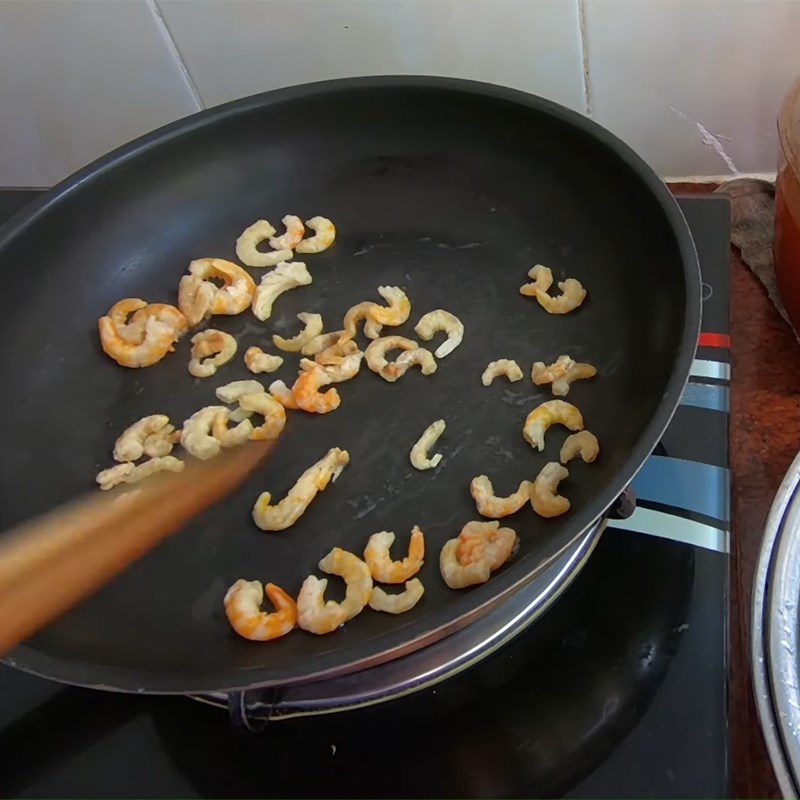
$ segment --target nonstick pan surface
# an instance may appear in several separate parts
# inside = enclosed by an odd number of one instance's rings
[[[412,650],[464,624],[525,581],[599,517],[642,465],[678,402],[693,356],[699,322],[699,272],[690,235],[677,206],[653,173],[621,142],[585,118],[531,95],[481,84],[433,78],[367,78],[301,86],[253,97],[196,115],[138,140],[84,169],[0,229],[0,261],[6,281],[0,304],[0,330],[5,346],[0,401],[7,414],[0,479],[0,525],[2,529],[89,490],[97,470],[109,465],[115,437],[145,413],[167,413],[176,424],[214,400],[215,386],[248,376],[240,355],[253,343],[272,351],[270,334],[294,335],[299,311],[319,312],[332,331],[352,304],[377,297],[378,284],[402,285],[412,300],[412,318],[396,332],[410,336],[420,315],[437,307],[451,310],[465,323],[464,341],[429,378],[414,370],[392,385],[365,369],[355,380],[339,385],[343,405],[325,417],[293,413],[271,459],[247,484],[90,599],[12,653],[8,662],[58,680],[133,691],[198,692],[260,684],[282,685],[368,666]],[[339,233],[331,250],[305,258],[314,283],[281,296],[271,319],[262,325],[250,314],[213,318],[212,325],[236,335],[240,353],[211,379],[195,380],[187,373],[189,335],[161,363],[143,370],[122,369],[101,353],[95,321],[123,296],[175,303],[178,282],[191,259],[212,256],[235,260],[234,242],[241,231],[259,217],[277,221],[286,213],[329,216]],[[468,520],[478,518],[467,488],[472,477],[485,472],[504,495],[557,456],[567,431],[551,429],[544,454],[532,451],[521,435],[525,415],[551,394],[525,380],[482,387],[480,373],[491,359],[514,358],[527,374],[533,360],[551,361],[564,352],[598,366],[599,378],[575,384],[569,396],[602,444],[595,464],[573,463],[563,488],[573,510],[554,520],[541,520],[528,507],[505,521],[520,534],[521,550],[485,585],[462,591],[448,590],[438,572],[438,551]],[[265,645],[241,640],[230,630],[221,607],[225,590],[237,577],[273,581],[294,594],[322,556],[336,545],[361,553],[370,533],[393,529],[402,548],[414,523],[426,533],[425,597],[411,613],[394,617],[367,610],[335,634],[319,637],[300,631]],[[334,445],[348,449],[352,462],[291,529],[281,533],[259,532],[249,517],[254,500],[264,488],[280,499],[302,471]],[[554,317],[517,291],[530,267],[539,261],[552,267],[557,280],[575,276],[588,288],[588,299],[576,313]],[[408,451],[427,424],[442,416],[448,427],[437,448],[445,458],[436,470],[417,472],[409,464]],[[279,372],[264,378],[293,380],[297,360],[290,354]],[[344,592],[333,578],[328,594],[337,600]]]

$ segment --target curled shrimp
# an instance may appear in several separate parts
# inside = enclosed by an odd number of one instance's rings
[[[343,578],[346,584],[346,592],[345,599],[339,604],[345,613],[345,621],[350,620],[360,613],[368,603],[373,586],[373,579],[368,565],[357,556],[338,547],[334,547],[319,563],[319,569],[328,574],[333,574]]]
[[[481,475],[474,478],[470,485],[470,492],[476,503],[477,510],[482,516],[496,519],[504,517],[516,512],[526,503],[530,500],[530,495],[533,484],[526,480],[521,482],[517,490],[507,497],[496,497],[491,480],[485,475]]]
[[[166,456],[171,452],[173,444],[170,440],[170,435],[174,430],[174,426],[169,424],[169,418],[165,415],[156,414],[147,416],[128,427],[117,439],[113,451],[114,459],[119,462],[131,462],[136,461],[144,455],[152,457]]]
[[[503,565],[513,553],[517,545],[518,537],[511,528],[500,528],[497,521],[490,522],[472,521],[465,525],[457,538],[449,540],[444,545],[440,554],[440,571],[449,588],[461,588],[486,582],[491,572]]]
[[[277,267],[264,275],[255,291],[252,301],[252,310],[256,317],[262,321],[268,319],[271,315],[274,302],[281,294],[294,288],[312,283],[312,278],[303,262],[280,262]]]
[[[388,307],[376,306],[372,310],[371,315],[374,320],[381,325],[396,326],[400,325],[407,321],[411,310],[411,303],[403,290],[395,286],[379,286],[377,291],[388,304]]]
[[[300,628],[309,632],[320,635],[332,632],[342,625],[346,620],[346,613],[339,603],[331,600],[325,601],[324,596],[328,581],[327,579],[320,579],[310,574],[305,580],[302,585],[297,602],[298,617],[297,622]]]
[[[561,291],[561,295],[554,297],[547,293],[553,283],[552,272],[549,268],[542,265],[536,265],[528,274],[534,281],[521,287],[519,293],[529,296],[535,296],[540,305],[550,314],[566,314],[580,306],[583,302],[587,294],[581,283],[577,279],[570,278],[558,283],[558,287]]]
[[[481,378],[483,386],[489,386],[493,382],[494,378],[500,375],[506,375],[511,383],[522,379],[523,375],[522,371],[516,361],[507,359],[501,359],[489,363],[483,373]]]
[[[440,309],[426,313],[420,320],[413,330],[425,341],[430,341],[438,331],[444,331],[447,335],[447,339],[434,352],[435,358],[443,358],[452,352],[463,341],[464,327],[460,320],[453,313]]]
[[[360,370],[361,361],[365,355],[360,351],[339,359],[339,363],[327,365],[305,359],[301,359],[300,366],[303,371],[318,370],[322,370],[332,383],[340,383],[354,378]]]
[[[416,574],[421,568],[424,562],[424,533],[415,525],[412,530],[409,544],[408,555],[400,561],[393,561],[390,556],[390,549],[395,540],[395,533],[387,531],[382,531],[371,535],[364,551],[364,559],[369,567],[373,579],[380,582],[394,584],[403,583]]]
[[[296,246],[296,252],[304,254],[312,254],[322,252],[331,246],[335,240],[336,232],[334,224],[327,218],[320,216],[316,216],[306,221],[305,226],[315,231],[315,235],[300,241]]]
[[[257,221],[244,230],[236,242],[236,254],[240,261],[248,267],[272,267],[283,261],[289,260],[292,256],[292,249],[281,249],[271,252],[259,251],[257,245],[273,236],[276,232],[273,226],[266,220]]]
[[[567,463],[579,454],[585,463],[591,463],[595,461],[599,453],[599,444],[596,436],[586,429],[578,433],[572,434],[565,440],[560,452],[560,460],[563,465]]]
[[[434,468],[440,463],[442,456],[439,452],[430,457],[428,455],[428,451],[438,440],[443,433],[446,427],[446,423],[443,419],[439,419],[429,425],[422,434],[418,440],[413,446],[410,452],[410,459],[412,466],[419,470],[424,470]]]
[[[323,329],[323,320],[321,314],[302,312],[297,315],[297,319],[304,324],[303,329],[295,336],[289,339],[286,339],[276,334],[273,334],[273,343],[280,349],[286,352],[299,352],[308,342],[321,334]]]
[[[549,518],[561,515],[567,512],[570,507],[570,501],[557,493],[558,484],[569,476],[568,470],[557,462],[549,462],[544,466],[535,480],[531,492],[531,503],[536,513],[545,518]]]
[[[291,389],[287,387],[284,381],[280,380],[275,380],[269,387],[269,394],[273,397],[286,409],[297,410],[299,407],[295,400]]]
[[[488,564],[492,572],[504,564],[513,553],[518,543],[518,537],[512,529],[499,527],[499,522],[472,521],[467,523],[462,529],[457,540],[456,556],[460,564],[464,565],[484,561]]]
[[[343,342],[339,342],[326,348],[315,355],[314,360],[319,364],[323,366],[333,366],[341,364],[347,357],[356,355],[360,353],[358,346],[353,340]]]
[[[245,351],[244,358],[245,365],[249,371],[255,374],[275,372],[282,364],[284,360],[282,357],[265,353],[260,347],[252,346]]]
[[[333,382],[321,366],[315,364],[313,369],[302,371],[292,389],[292,396],[299,409],[309,412],[321,414],[328,413],[339,407],[341,400],[339,393],[335,388],[331,388],[323,393],[318,392],[320,388]]]
[[[346,313],[343,322],[343,330],[340,336],[340,341],[343,342],[352,339],[356,336],[358,323],[364,320],[364,334],[371,339],[377,339],[380,335],[382,325],[376,321],[372,312],[380,307],[375,303],[370,301],[364,301],[350,308]]]
[[[282,218],[282,222],[286,228],[286,232],[282,236],[270,238],[269,243],[272,248],[276,250],[288,249],[292,250],[299,244],[303,237],[305,232],[303,224],[300,218],[294,215],[287,215]]]
[[[160,322],[172,327],[175,340],[179,339],[188,328],[187,318],[178,309],[171,305],[162,303],[148,303],[138,298],[126,298],[113,305],[107,315],[114,322],[118,336],[128,343],[135,344],[141,343],[145,335],[145,326],[148,318],[154,317]]]
[[[192,328],[209,315],[233,315],[241,313],[249,306],[255,291],[255,284],[252,278],[243,268],[232,262],[216,258],[205,258],[192,261],[189,266],[189,274],[184,276],[179,284],[178,305]],[[223,286],[218,288],[211,279],[222,280]]]
[[[417,604],[424,594],[424,586],[418,578],[405,582],[404,592],[390,595],[379,587],[373,587],[368,605],[374,610],[394,614],[404,613],[410,610]]]
[[[237,343],[233,336],[225,332],[213,329],[208,329],[196,334],[192,338],[191,359],[187,370],[195,377],[202,378],[208,377],[216,373],[217,369],[232,359],[237,349]]]
[[[368,367],[385,379],[391,382],[397,379],[385,372],[389,363],[386,357],[386,353],[395,349],[410,351],[418,348],[417,342],[397,335],[378,338],[367,346],[365,353],[365,359]]]
[[[333,331],[335,332],[324,333],[314,337],[306,344],[302,347],[301,352],[303,356],[315,356],[339,343],[344,331]]]
[[[523,435],[532,447],[541,451],[544,447],[544,434],[550,426],[557,423],[563,425],[572,431],[578,431],[583,429],[584,425],[581,413],[574,405],[561,400],[550,400],[542,403],[527,416],[523,429]]]
[[[313,500],[318,492],[324,490],[330,482],[335,480],[350,460],[348,452],[337,448],[331,448],[327,454],[303,473],[286,495],[277,505],[271,505],[271,493],[264,491],[258,498],[253,508],[252,515],[255,523],[261,530],[276,531],[286,529],[295,523]]]
[[[136,483],[158,472],[181,472],[185,466],[183,461],[171,455],[152,458],[138,465],[128,462],[121,463],[98,473],[96,480],[101,490],[108,490],[121,483]]]
[[[395,361],[387,365],[380,373],[382,377],[391,382],[395,381],[401,377],[407,372],[409,368],[415,365],[419,365],[423,375],[430,375],[437,371],[437,365],[433,355],[426,348],[416,348],[401,353]]]
[[[265,387],[257,381],[253,380],[239,380],[217,387],[215,393],[218,400],[227,403],[235,403],[242,397],[247,394],[256,394],[266,392]],[[252,412],[245,411],[239,406],[230,412],[229,419],[232,422],[239,422],[250,417]]]
[[[131,368],[142,368],[157,363],[171,350],[176,337],[173,327],[169,324],[159,321],[155,316],[145,319],[143,338],[137,343],[132,343],[121,336],[114,321],[108,315],[98,319],[98,327],[102,350],[121,366]]]
[[[260,414],[264,419],[263,423],[259,426],[252,429],[249,438],[255,440],[276,440],[285,426],[286,420],[285,408],[272,396],[262,391],[261,393],[247,394],[239,398],[239,405],[245,411]]]
[[[283,589],[269,582],[263,589],[260,581],[247,581],[239,578],[228,590],[224,599],[225,612],[230,624],[239,635],[249,640],[258,641],[266,641],[281,637],[292,631],[297,623],[297,604]],[[277,610],[270,613],[261,610],[264,594],[264,588],[269,599]]]
[[[218,454],[221,448],[221,443],[212,433],[212,428],[216,419],[221,416],[223,423],[227,423],[229,411],[225,406],[207,406],[194,413],[182,426],[180,442],[184,449],[193,456],[201,460],[206,460]]]
[[[541,292],[546,292],[551,288],[553,281],[552,272],[548,267],[538,264],[529,270],[528,275],[533,281],[520,287],[519,292],[526,296],[532,296],[536,297]]]
[[[242,419],[238,424],[231,428],[228,427],[231,416],[229,410],[225,409],[226,414],[215,416],[212,422],[211,432],[212,436],[218,440],[222,448],[228,448],[240,445],[247,441],[251,436],[253,432],[253,426],[248,418]]]
[[[552,392],[554,396],[562,397],[567,395],[573,381],[592,378],[597,374],[597,370],[592,364],[575,362],[572,358],[566,355],[561,355],[552,365],[546,365],[542,362],[535,362],[532,367],[531,378],[535,385],[552,384]]]

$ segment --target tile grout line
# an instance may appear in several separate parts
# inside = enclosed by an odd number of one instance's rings
[[[592,100],[588,52],[588,36],[586,26],[586,15],[585,0],[577,0],[579,32],[582,62],[583,93],[584,97],[585,113],[590,119],[593,115]]]
[[[192,96],[199,110],[204,110],[206,107],[194,81],[179,50],[172,34],[161,12],[156,0],[146,0],[147,4],[152,12],[156,20],[156,24],[160,27],[167,42],[167,45],[176,61]]]

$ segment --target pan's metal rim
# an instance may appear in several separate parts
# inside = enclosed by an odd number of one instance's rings
[[[684,320],[680,346],[666,388],[649,424],[613,480],[599,493],[603,500],[601,507],[547,563],[577,541],[599,519],[640,470],[673,417],[682,395],[696,351],[701,319],[701,283],[699,261],[689,227],[675,198],[654,172],[631,148],[597,123],[572,110],[529,93],[485,83],[452,78],[417,76],[374,76],[325,81],[279,89],[235,101],[200,112],[159,129],[109,153],[60,183],[42,198],[23,209],[0,228],[0,248],[33,224],[52,206],[84,184],[102,177],[109,171],[155,147],[214,122],[244,114],[255,109],[299,99],[356,90],[403,88],[440,89],[471,95],[477,95],[524,106],[564,122],[598,140],[635,174],[660,206],[673,233],[680,254],[685,286]],[[2,660],[10,666],[65,683],[116,691],[161,694],[178,694],[229,691],[279,683],[255,677],[259,669],[246,670],[233,685],[214,671],[206,679],[187,685],[185,676],[165,672],[151,673],[117,667],[97,667],[79,662],[66,662],[22,645]],[[542,563],[468,614],[392,651],[303,676],[294,682],[317,680],[365,668],[422,647],[458,629],[489,610],[530,579],[546,564]],[[93,683],[86,675],[102,672],[104,683]]]
[[[787,798],[795,798],[799,795],[797,777],[792,768],[792,761],[786,742],[777,706],[774,683],[777,678],[770,654],[770,619],[774,612],[773,603],[775,596],[771,589],[788,512],[800,499],[800,454],[798,454],[789,468],[776,494],[765,525],[763,538],[753,582],[751,614],[751,666],[757,710],[768,752],[782,795]]]

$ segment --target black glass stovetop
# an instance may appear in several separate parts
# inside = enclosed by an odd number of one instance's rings
[[[27,797],[304,797],[521,796],[620,797],[722,797],[728,795],[727,673],[728,503],[728,202],[710,198],[683,198],[679,201],[693,232],[700,257],[704,284],[703,334],[689,387],[672,423],[638,480],[639,507],[624,528],[607,529],[584,570],[544,617],[483,662],[433,688],[377,706],[338,714],[271,722],[258,734],[234,731],[223,711],[187,698],[114,694],[62,686],[0,666],[0,795]],[[0,191],[0,219],[8,216],[35,193]]]

